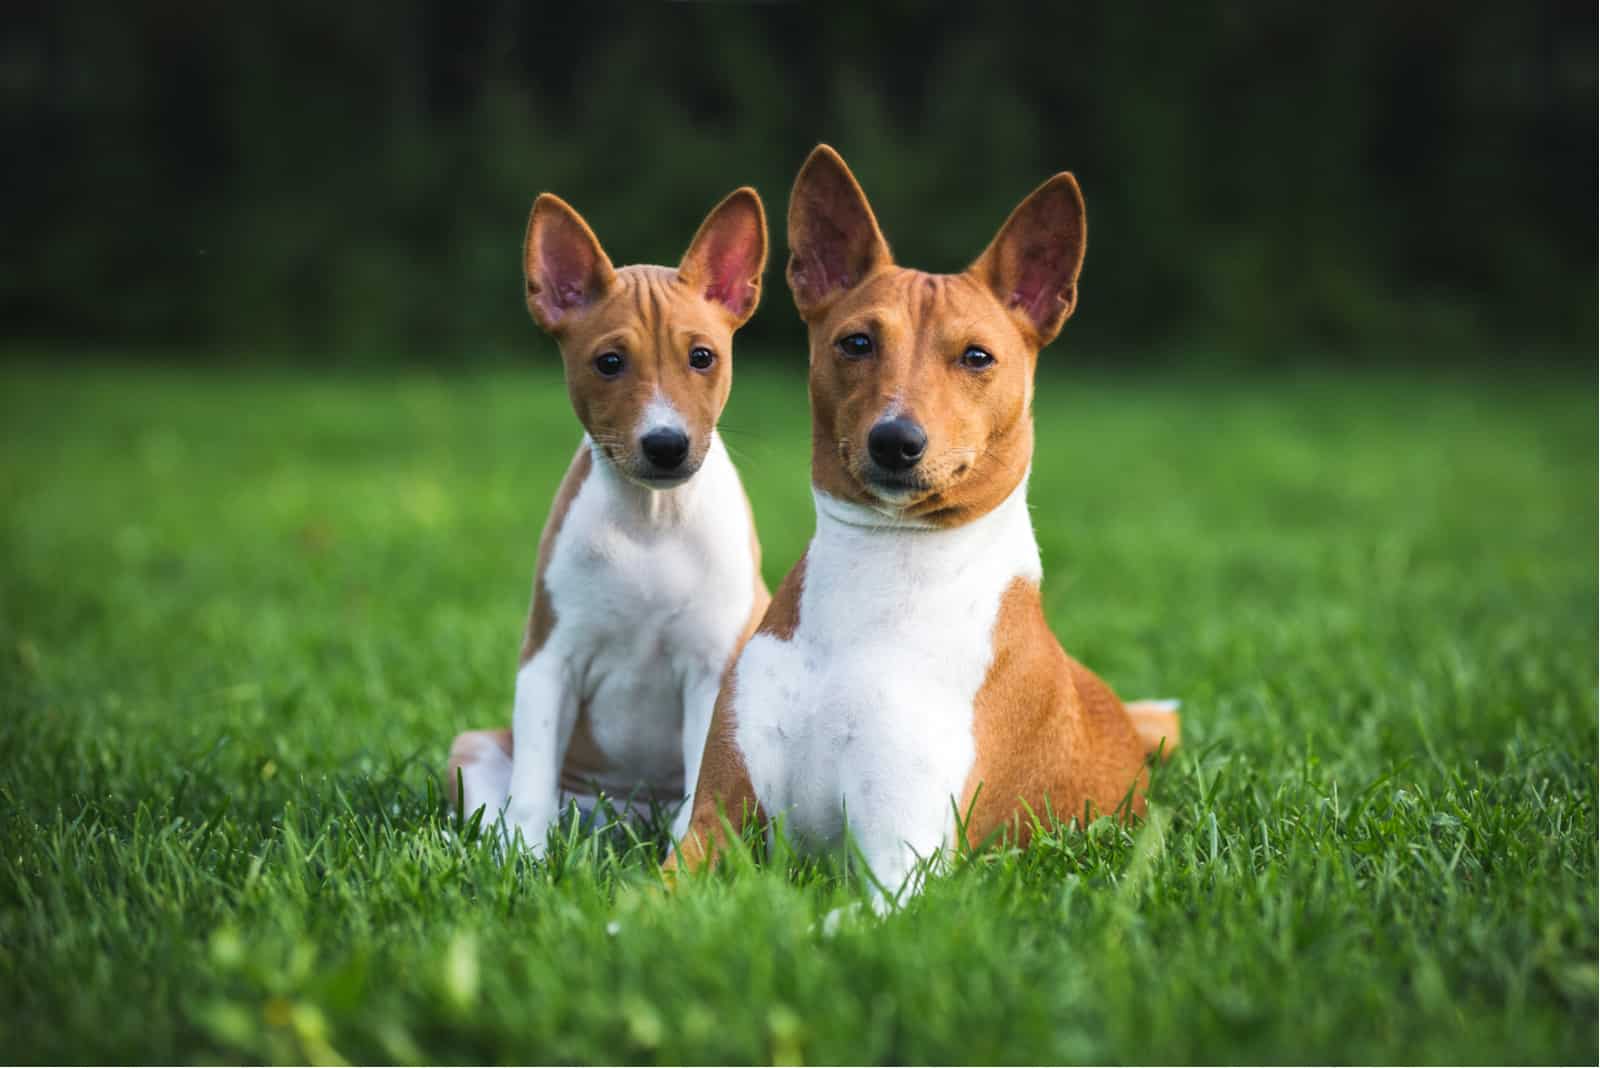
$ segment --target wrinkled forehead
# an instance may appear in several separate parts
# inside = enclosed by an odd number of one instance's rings
[[[569,331],[563,347],[580,355],[616,348],[641,357],[660,350],[681,351],[700,343],[723,347],[732,332],[724,314],[690,287],[682,283],[671,268],[635,265],[619,269],[616,288],[584,314]]]
[[[842,296],[821,325],[830,343],[843,333],[866,330],[891,343],[954,344],[976,344],[988,347],[1010,346],[1022,342],[1019,330],[992,291],[968,274],[938,274],[903,268],[891,268],[877,272],[860,285]]]

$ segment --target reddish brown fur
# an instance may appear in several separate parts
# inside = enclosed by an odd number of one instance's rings
[[[822,145],[803,166],[791,198],[789,280],[810,337],[814,485],[838,498],[871,505],[878,501],[866,478],[868,431],[889,409],[916,419],[928,433],[927,453],[917,470],[920,485],[914,498],[898,508],[900,514],[945,526],[968,522],[998,505],[1023,476],[1032,454],[1033,438],[1029,408],[1038,349],[1053,337],[1075,303],[1083,234],[1081,197],[1070,175],[1056,175],[1020,206],[973,265],[959,275],[938,275],[896,266],[863,193],[837,153]],[[865,332],[876,344],[873,358],[849,361],[838,354],[840,339]],[[972,345],[993,355],[995,366],[978,373],[962,365],[961,356]],[[1051,271],[1064,280],[1071,299],[1037,288]],[[1070,244],[1042,242],[1034,227],[1076,235]]]
[[[707,215],[678,268],[639,265],[614,269],[589,227],[568,204],[549,193],[538,198],[531,213],[523,257],[530,313],[559,343],[574,413],[609,459],[623,472],[633,469],[633,430],[658,391],[685,418],[691,442],[690,469],[702,462],[713,428],[731,389],[732,334],[755,310],[766,253],[764,212],[754,191],[746,188],[733,193]],[[625,371],[609,380],[594,367],[595,358],[612,351],[626,358]],[[709,369],[697,370],[689,364],[688,353],[697,346],[707,347],[717,357]],[[748,244],[758,234],[755,255],[730,252],[739,236]]]
[[[1092,672],[1066,654],[1047,627],[1037,586],[1018,578],[1005,595],[993,631],[994,657],[975,704],[973,725],[977,755],[960,800],[969,840],[975,843],[1008,826],[1025,845],[1031,828],[1024,806],[1043,819],[1049,811],[1062,819],[1114,813],[1133,788],[1130,815],[1144,814],[1145,758],[1150,749],[1114,692]]]
[[[929,436],[928,452],[916,471],[924,488],[900,513],[942,525],[957,525],[978,517],[1001,503],[1026,471],[1034,441],[1027,403],[1034,358],[1021,333],[990,292],[968,276],[933,275],[889,265],[832,303],[811,326],[812,474],[814,485],[837,498],[868,504],[877,501],[866,481],[867,434],[890,407],[919,421]],[[869,332],[878,347],[875,359],[844,360],[836,353],[837,340],[856,332]],[[991,371],[976,374],[959,364],[963,351],[972,344],[984,348],[998,359]]]

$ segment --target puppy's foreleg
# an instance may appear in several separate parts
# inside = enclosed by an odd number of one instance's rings
[[[721,682],[720,675],[708,675],[690,680],[685,687],[682,746],[686,800],[679,809],[674,820],[672,834],[675,841],[681,840],[688,831],[694,806],[694,795],[706,746],[706,742]]]
[[[517,676],[513,724],[514,748],[503,831],[510,842],[520,833],[524,844],[536,857],[544,855],[547,829],[559,813],[559,774],[576,719],[578,699],[562,658],[553,655],[548,646],[523,665]]]

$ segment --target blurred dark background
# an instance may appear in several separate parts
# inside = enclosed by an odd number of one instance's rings
[[[206,359],[426,360],[446,365],[527,350],[536,337],[521,304],[518,251],[527,209],[537,191],[557,190],[588,217],[616,262],[675,262],[704,212],[730,188],[750,182],[765,196],[775,243],[765,303],[749,334],[771,343],[801,343],[781,272],[786,191],[803,155],[820,139],[837,145],[863,181],[902,263],[957,270],[979,251],[1013,204],[1054,170],[1074,169],[1086,190],[1092,237],[1072,347],[1089,359],[1593,359],[1596,309],[1596,7],[1594,3],[1072,4],[978,10],[937,18],[908,2],[832,11],[798,3],[450,3],[443,0],[297,0],[252,4],[124,2],[7,5],[0,51],[0,135],[6,147],[1,313],[12,345],[191,352]]]

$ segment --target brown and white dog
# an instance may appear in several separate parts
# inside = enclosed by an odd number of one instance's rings
[[[1105,683],[1065,653],[1047,626],[1040,600],[1041,565],[1025,495],[1034,442],[1030,408],[1037,357],[1073,311],[1085,241],[1084,204],[1073,176],[1059,173],[1021,202],[983,254],[961,274],[939,275],[897,267],[858,183],[832,148],[819,146],[797,177],[789,208],[789,283],[809,333],[815,535],[724,682],[702,762],[689,832],[668,866],[696,867],[715,860],[723,811],[733,823],[778,817],[801,848],[837,848],[848,833],[886,892],[897,893],[917,869],[917,860],[956,843],[958,811],[972,843],[1008,826],[1026,840],[1025,810],[1070,817],[1114,812],[1131,796],[1131,813],[1143,813],[1147,756],[1178,741],[1178,720],[1171,702],[1124,705]]]
[[[541,855],[549,826],[568,799],[587,800],[596,789],[620,801],[679,803],[695,780],[720,679],[770,601],[759,571],[759,549],[748,499],[715,426],[730,392],[732,335],[757,309],[767,241],[763,208],[755,190],[742,187],[707,216],[677,268],[637,265],[615,270],[589,227],[571,207],[550,193],[539,196],[532,209],[523,252],[527,300],[533,319],[559,342],[571,403],[586,433],[555,498],[540,540],[530,615],[523,638],[511,730],[466,732],[455,738],[447,767],[447,792],[469,813],[484,807],[489,821],[503,815],[502,833]],[[684,805],[677,825],[681,834],[690,810]]]

